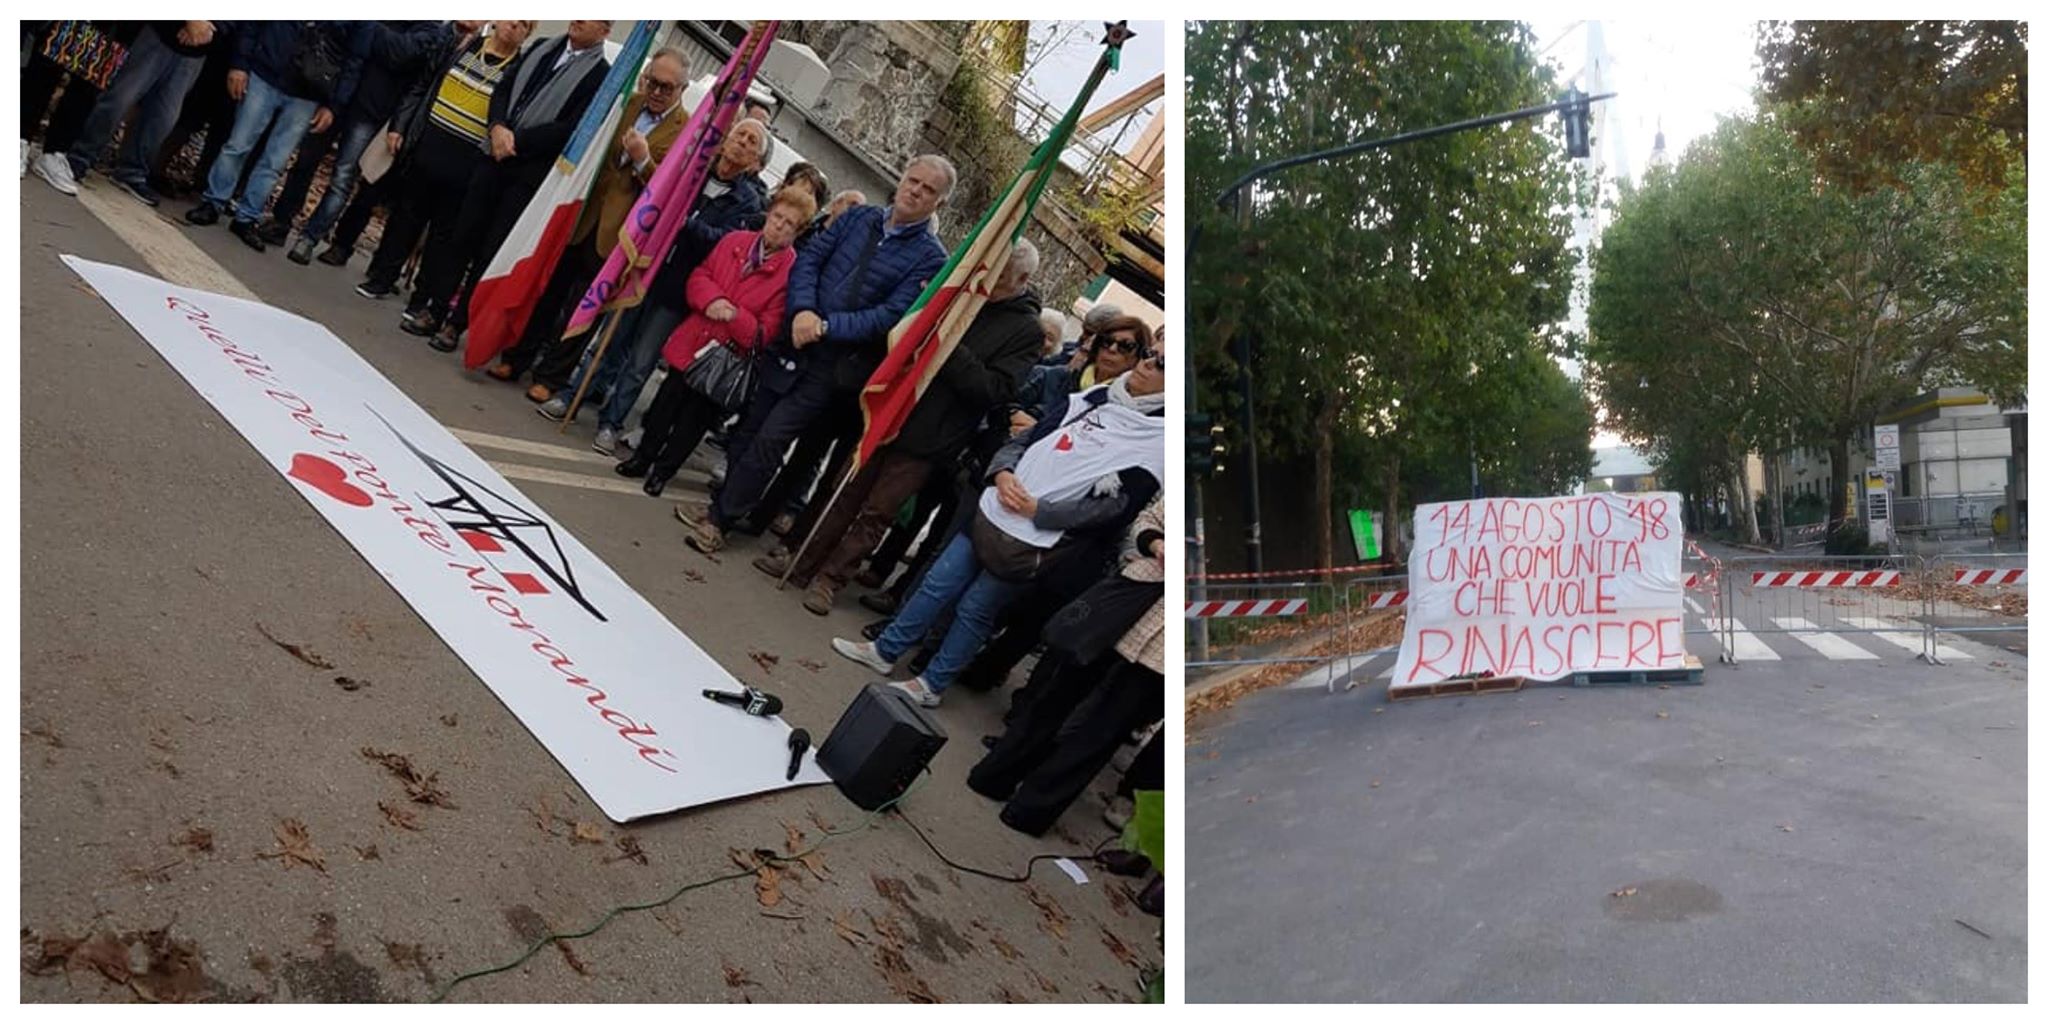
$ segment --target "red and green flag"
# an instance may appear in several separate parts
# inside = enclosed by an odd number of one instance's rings
[[[1059,156],[1072,136],[1087,104],[1107,74],[1117,69],[1122,44],[1132,36],[1124,21],[1106,25],[1105,51],[1067,111],[1008,186],[951,255],[948,262],[889,334],[887,355],[869,379],[860,398],[866,428],[848,474],[865,464],[877,449],[895,438],[930,382],[988,299],[989,289],[1003,272],[1013,247],[1058,167]]]

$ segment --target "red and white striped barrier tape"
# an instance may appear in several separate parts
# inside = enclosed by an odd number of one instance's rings
[[[1408,591],[1393,591],[1372,593],[1368,595],[1368,609],[1382,609],[1401,606],[1405,604],[1408,597]]]
[[[1286,617],[1301,614],[1307,603],[1307,599],[1283,599],[1279,600],[1189,601],[1186,606],[1186,618]]]
[[[1857,571],[1752,572],[1753,586],[1768,588],[1853,588],[1890,587],[1899,585],[1901,574],[1895,570]]]
[[[1364,564],[1323,569],[1260,572],[1256,573],[1216,573],[1188,577],[1188,582],[1193,583],[1227,580],[1272,579],[1302,576],[1330,575],[1355,572],[1362,570],[1382,569],[1387,567],[1386,563],[1369,563]]]
[[[1997,570],[1973,570],[1959,569],[1955,571],[1955,583],[1974,586],[1983,585],[2001,585],[2022,583],[2026,582],[2026,568]]]

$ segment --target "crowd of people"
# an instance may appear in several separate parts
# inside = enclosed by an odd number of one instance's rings
[[[1165,342],[1142,321],[1105,304],[1088,310],[1076,341],[1034,288],[1041,253],[1019,237],[983,304],[894,437],[847,475],[865,428],[858,395],[885,356],[888,334],[949,259],[933,217],[954,193],[956,168],[939,153],[911,158],[884,204],[831,186],[819,168],[799,162],[771,186],[761,175],[776,144],[769,108],[753,100],[724,136],[695,205],[637,305],[614,312],[608,329],[564,337],[570,316],[619,240],[621,225],[688,121],[683,55],[660,49],[646,61],[606,145],[584,212],[521,337],[482,371],[518,386],[548,419],[565,419],[580,388],[596,421],[595,448],[658,497],[693,456],[715,456],[708,503],[676,502],[683,543],[707,556],[746,542],[767,546],[751,563],[778,584],[795,584],[809,613],[831,616],[849,586],[878,620],[831,645],[919,705],[936,709],[953,685],[993,691],[1033,652],[1040,654],[968,784],[1003,804],[1003,823],[1043,835],[1136,734],[1163,717]],[[183,222],[198,230],[220,223],[254,251],[283,246],[294,263],[346,268],[379,210],[386,218],[354,293],[374,302],[405,296],[396,327],[444,352],[463,344],[472,290],[566,144],[608,71],[611,21],[570,21],[562,35],[536,39],[534,21],[225,22],[24,22],[22,168],[68,196],[95,170],[142,204],[196,191]],[[1163,788],[1163,741],[1158,729],[1122,766],[1121,793]],[[170,181],[170,167],[202,135],[196,181]],[[664,375],[635,432],[628,422],[655,374]],[[320,167],[332,158],[322,195],[306,210]]]

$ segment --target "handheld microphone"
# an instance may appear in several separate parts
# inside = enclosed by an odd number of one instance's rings
[[[783,708],[783,703],[778,697],[745,685],[740,693],[732,693],[711,689],[702,690],[703,697],[738,708],[750,715],[764,717],[777,715]]]
[[[810,746],[812,740],[806,729],[797,728],[792,731],[788,741],[791,756],[786,775],[786,780],[793,780],[800,769],[803,755]]]

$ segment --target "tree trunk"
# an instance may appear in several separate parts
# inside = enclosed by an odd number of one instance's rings
[[[1407,552],[1402,541],[1400,507],[1400,461],[1398,455],[1390,455],[1385,470],[1385,516],[1383,525],[1385,534],[1381,547],[1383,560],[1398,563],[1405,562]]]
[[[1776,546],[1781,549],[1788,546],[1785,531],[1785,492],[1783,456],[1780,452],[1773,454],[1770,464],[1772,469],[1771,498],[1771,508]]]
[[[1830,444],[1830,488],[1827,534],[1832,540],[1849,527],[1851,520],[1847,506],[1847,494],[1850,481],[1848,459],[1849,443],[1846,438],[1839,438]],[[1838,553],[1836,544],[1830,542],[1826,549],[1830,554]]]
[[[1334,568],[1333,554],[1334,546],[1332,535],[1334,516],[1333,484],[1334,434],[1340,405],[1334,395],[1326,395],[1316,421],[1316,446],[1314,458],[1314,508],[1317,516],[1314,548],[1317,568],[1327,569]]]
[[[1730,467],[1731,500],[1730,511],[1734,519],[1734,526],[1747,544],[1760,545],[1761,540],[1754,501],[1747,484],[1745,468],[1742,460],[1738,459]]]

